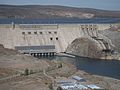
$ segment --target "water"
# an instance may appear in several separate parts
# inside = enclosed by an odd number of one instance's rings
[[[86,58],[78,57],[73,58],[67,57],[61,57],[57,56],[51,59],[61,60],[65,60],[74,64],[77,68],[77,69],[82,70],[84,70],[86,72],[97,75],[110,77],[118,79],[120,79],[120,61],[114,60],[110,61],[112,60],[103,60],[93,59],[95,60]]]
[[[118,79],[120,79],[120,61],[110,61],[100,60],[94,59],[94,60],[86,58],[84,58],[76,57],[75,60],[75,65],[76,65],[78,69],[80,69],[93,74],[99,75],[106,76]]]
[[[84,23],[82,24],[87,23],[119,23],[120,22],[120,18],[101,18],[87,19],[79,19],[73,18],[71,19],[0,19],[0,24],[11,24],[13,22],[16,24],[65,24],[70,23],[68,24],[73,24]]]

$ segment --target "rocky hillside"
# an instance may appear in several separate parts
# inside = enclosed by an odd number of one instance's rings
[[[89,37],[81,37],[83,38],[79,38],[75,39],[67,49],[67,53],[69,53],[80,56],[85,57],[95,58],[102,57],[101,52],[100,54],[101,49],[97,44],[95,40],[94,40]]]
[[[20,6],[4,5],[0,5],[0,18],[26,18],[33,19],[31,18],[38,19],[36,18],[42,19],[47,18],[45,19],[51,18],[55,18],[53,19],[58,18],[97,18],[95,17],[100,18],[120,18],[120,11],[113,11],[101,10],[86,8],[81,8],[67,7],[63,6],[47,5],[28,5]]]

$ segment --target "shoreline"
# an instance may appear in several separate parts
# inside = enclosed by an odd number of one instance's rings
[[[120,80],[118,79],[113,78],[104,76],[97,75],[88,73],[81,70],[78,70],[78,73],[77,71],[75,75],[79,75],[84,78],[93,83],[105,89],[110,90],[119,90],[120,86]]]

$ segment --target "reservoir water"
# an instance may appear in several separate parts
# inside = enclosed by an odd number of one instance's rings
[[[115,78],[120,80],[120,61],[114,60],[105,60],[91,59],[80,57],[70,58],[72,57],[65,57],[57,56],[53,58],[49,58],[51,61],[52,59],[59,60],[64,60],[69,62],[73,64],[78,68],[76,69],[82,70],[89,73],[102,76],[110,77]]]
[[[85,19],[80,19],[76,18],[66,19],[62,18],[64,19],[0,19],[0,24],[11,24],[13,22],[16,24],[72,24],[87,23],[110,23],[108,24],[113,23],[119,23],[120,22],[120,18],[99,18]]]

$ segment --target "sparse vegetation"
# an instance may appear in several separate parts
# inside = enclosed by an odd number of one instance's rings
[[[34,74],[33,70],[30,70],[30,74]]]
[[[49,90],[53,90],[53,86],[51,82],[48,86],[49,88]]]
[[[24,75],[29,75],[30,73],[28,68],[26,68],[24,72]]]
[[[63,90],[59,85],[57,89],[58,90]]]
[[[62,63],[59,63],[58,68],[62,68],[63,64],[62,66]]]

